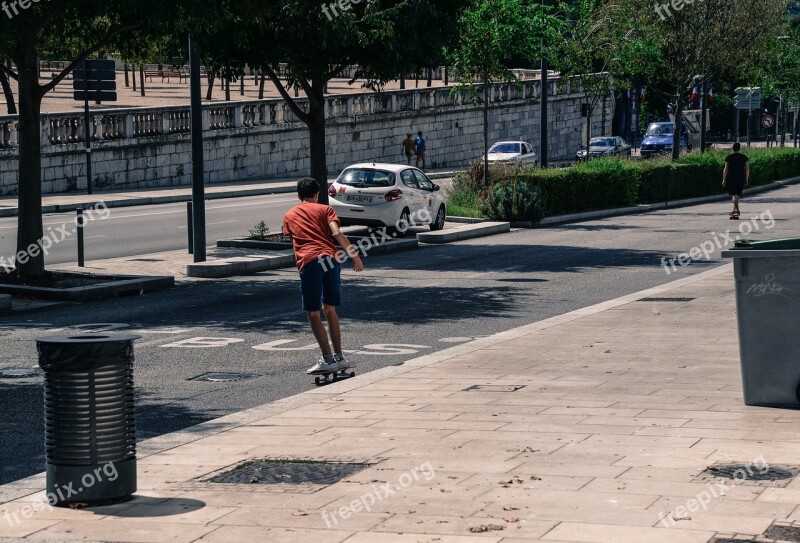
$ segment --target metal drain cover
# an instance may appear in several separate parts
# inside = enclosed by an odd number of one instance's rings
[[[644,302],[667,302],[684,303],[692,301],[697,298],[691,297],[645,297],[637,301]]]
[[[187,380],[196,381],[201,381],[217,383],[233,382],[248,379],[255,377],[254,375],[233,373],[217,372],[208,372]]]
[[[525,387],[525,385],[474,385],[462,390],[465,391],[472,391],[495,392],[514,392],[521,389]]]
[[[774,524],[763,534],[765,538],[795,543],[800,543],[800,526],[784,525],[780,525]]]
[[[337,482],[344,478],[359,472],[369,467],[369,464],[361,463],[315,462],[273,460],[247,463],[226,472],[219,474],[207,481],[214,483],[243,484],[252,484],[329,485]]]
[[[7,379],[19,379],[30,378],[39,376],[42,372],[40,369],[34,368],[13,368],[9,369],[0,370],[0,378]]]
[[[739,481],[780,481],[794,478],[795,472],[779,467],[767,467],[761,468],[743,464],[729,464],[725,465],[711,466],[704,471],[703,474],[720,478],[733,479]]]
[[[126,260],[129,262],[163,262],[166,260],[162,259],[144,258],[135,258],[137,259],[132,259]]]

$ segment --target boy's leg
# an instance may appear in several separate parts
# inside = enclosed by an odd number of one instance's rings
[[[734,211],[738,214],[739,212],[739,201],[740,197],[738,195],[734,195],[733,198]]]
[[[307,264],[300,272],[303,308],[307,313],[308,320],[310,324],[312,332],[323,354],[326,358],[330,358],[332,354],[324,324],[323,324],[320,311],[322,304],[323,282],[325,272],[318,261],[314,261]]]
[[[324,357],[329,357],[333,354],[330,347],[326,330],[319,311],[307,313],[309,322],[314,336],[318,343]]]
[[[341,340],[341,332],[339,319],[336,311],[336,307],[323,304],[323,310],[325,314],[328,325],[328,330],[330,335],[330,339],[333,346],[333,352],[340,354],[342,353]],[[327,344],[327,337],[324,338]]]

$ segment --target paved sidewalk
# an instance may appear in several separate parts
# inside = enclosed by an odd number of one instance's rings
[[[759,536],[775,521],[800,521],[800,480],[759,483],[697,477],[716,461],[775,467],[800,464],[800,412],[743,406],[740,383],[732,270],[728,265],[676,282],[472,342],[141,443],[137,498],[125,504],[84,510],[43,510],[26,520],[20,517],[23,508],[42,497],[43,475],[0,487],[5,500],[23,496],[0,506],[0,536],[35,541],[202,542],[381,543],[522,543],[527,541],[705,543],[715,536]],[[249,460],[268,458],[356,460],[375,464],[330,486],[209,483],[209,475]],[[525,387],[512,392],[465,390],[484,385]],[[645,297],[691,297],[691,301],[639,301]],[[6,522],[17,512],[20,523]]]

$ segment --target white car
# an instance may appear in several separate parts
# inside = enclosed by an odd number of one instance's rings
[[[443,229],[446,215],[446,203],[439,186],[435,184],[419,169],[403,165],[375,163],[362,163],[348,166],[329,187],[329,203],[339,217],[343,226],[358,225],[377,227],[387,227],[392,234],[403,237],[408,227],[427,225],[432,230]]]
[[[488,152],[488,161],[491,163],[537,163],[537,158],[535,153],[531,144],[521,141],[505,141],[498,142],[491,146]]]

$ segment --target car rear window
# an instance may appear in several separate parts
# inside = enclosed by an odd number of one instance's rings
[[[360,188],[383,187],[388,187],[394,185],[394,173],[381,170],[366,168],[348,168],[343,171],[337,180],[337,183]]]
[[[491,148],[489,152],[496,153],[520,153],[520,149],[519,144],[509,143],[503,144],[496,144]]]

